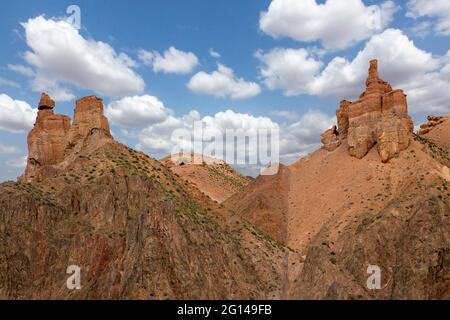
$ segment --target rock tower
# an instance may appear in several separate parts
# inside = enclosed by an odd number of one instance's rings
[[[378,72],[378,65],[377,60],[371,60],[365,90],[356,101],[352,102],[345,100],[341,101],[340,106],[336,111],[337,121],[337,128],[330,129],[322,134],[322,142],[325,149],[332,151],[338,147],[343,141],[347,140],[349,154],[357,158],[362,158],[376,145],[382,162],[386,162],[393,158],[398,156],[400,152],[408,147],[413,133],[413,123],[407,111],[407,97],[401,89],[393,90],[390,84],[380,79]]]
[[[42,93],[41,98],[38,104],[38,114],[34,127],[30,132],[28,136],[28,155],[27,166],[24,174],[20,179],[23,181],[40,181],[57,174],[64,164],[64,160],[84,148],[88,141],[91,144],[95,144],[105,140],[112,139],[107,118],[103,114],[103,105],[102,100],[94,96],[85,97],[76,101],[76,105],[73,125],[69,116],[54,113],[55,102],[46,93]]]

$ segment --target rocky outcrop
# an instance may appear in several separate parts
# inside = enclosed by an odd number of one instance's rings
[[[407,101],[406,96],[402,90],[393,90],[390,84],[380,79],[377,67],[377,59],[370,62],[369,74],[366,83],[366,89],[357,101],[351,102],[345,100],[341,101],[340,107],[336,112],[338,126],[337,135],[340,141],[347,139],[349,151],[349,154],[357,158],[363,158],[376,144],[382,162],[386,162],[393,158],[398,156],[400,152],[408,147],[410,142],[413,130],[413,123],[407,112]],[[331,148],[324,146],[328,150],[335,150],[334,144]]]
[[[232,167],[222,160],[204,155],[198,154],[181,153],[168,156],[160,160],[164,164],[180,177],[196,187],[212,199],[221,203],[247,186],[250,180],[236,172]]]
[[[92,130],[100,130],[105,136],[112,137],[110,133],[109,124],[107,118],[103,114],[104,111],[102,99],[95,96],[90,96],[82,98],[76,101],[76,106],[74,114],[74,120],[71,132],[72,138],[71,136],[72,143],[85,138],[92,133]]]
[[[333,230],[337,229],[338,222],[332,221],[324,225],[309,247],[302,273],[298,279],[298,299],[374,299],[378,300],[393,299],[441,299],[446,300],[450,299],[450,221],[447,216],[450,209],[448,195],[429,185],[422,186],[418,183],[410,183],[404,192],[404,196],[386,202],[386,207],[379,211],[362,211],[357,219],[348,223],[344,231],[333,237]],[[381,289],[371,291],[367,286],[369,275],[367,270],[369,265],[375,265],[381,269]],[[434,177],[434,183],[440,178]]]
[[[450,115],[438,116],[434,116],[430,115],[432,116],[428,116],[428,122],[421,125],[417,133],[416,139],[427,142],[428,147],[432,148],[437,160],[443,156],[445,160],[440,162],[445,165],[450,167],[450,159],[448,158],[450,147]]]
[[[53,171],[51,166],[59,163],[64,160],[66,144],[66,137],[70,129],[70,118],[64,115],[59,115],[52,113],[55,103],[47,94],[43,93],[38,105],[38,115],[34,127],[28,135],[28,149],[29,153],[26,171],[23,177],[26,180],[41,180],[44,176],[49,174]]]
[[[95,96],[87,96],[76,101],[76,107],[74,113],[74,119],[73,124],[69,133],[68,140],[67,151],[78,152],[89,144],[89,145],[97,147],[100,142],[105,139],[112,139],[107,118],[103,114],[104,111],[102,99]],[[88,139],[93,141],[86,142]]]
[[[55,101],[50,98],[48,94],[44,93],[42,93],[41,96],[41,98],[38,104],[38,109],[40,110],[49,109],[53,109],[55,106]]]
[[[434,129],[435,127],[444,122],[449,120],[449,116],[437,116],[429,115],[427,118],[428,122],[420,125],[420,129],[418,132],[419,135],[424,135],[428,133]]]
[[[332,151],[336,149],[341,143],[340,139],[339,138],[339,134],[336,126],[331,127],[333,128],[327,130],[323,133],[321,135],[321,141],[323,145],[323,148],[329,151]]]
[[[351,102],[346,100],[342,100],[340,103],[340,108],[337,109],[336,112],[338,128],[338,134],[341,141],[347,138],[349,125],[348,106],[352,103]]]
[[[69,116],[54,114],[55,103],[46,93],[42,93],[41,98],[38,104],[38,114],[34,127],[28,135],[28,157],[26,170],[24,174],[20,179],[23,181],[40,181],[59,172],[66,158],[79,151],[85,144],[86,139],[93,137],[97,140],[108,139],[112,138],[109,129],[108,120],[103,115],[103,105],[102,100],[94,96],[86,97],[76,101],[73,126]]]

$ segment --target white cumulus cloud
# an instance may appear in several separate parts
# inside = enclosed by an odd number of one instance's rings
[[[175,146],[182,147],[184,151],[189,150],[197,152],[194,148],[194,141],[204,141],[203,146],[207,146],[213,136],[223,140],[216,156],[224,158],[229,150],[234,150],[234,139],[230,140],[225,139],[227,131],[231,130],[232,134],[238,134],[251,135],[266,130],[279,130],[279,148],[280,162],[289,163],[297,160],[302,156],[320,146],[320,133],[332,126],[336,121],[334,116],[330,117],[322,112],[310,110],[303,114],[298,114],[291,111],[287,113],[282,111],[276,114],[283,116],[288,115],[289,123],[280,124],[265,116],[256,116],[246,113],[240,113],[229,109],[207,116],[201,117],[197,111],[193,110],[182,116],[176,116],[171,109],[167,108],[158,98],[150,96],[137,96],[124,98],[108,105],[106,113],[113,123],[125,129],[119,130],[125,138],[137,139],[136,147],[156,157],[162,157],[168,155],[173,151]],[[246,141],[240,141],[237,145],[238,150],[248,150],[248,155],[254,155],[258,152],[258,148],[249,148]],[[177,129],[184,129],[190,133],[189,138],[177,138],[174,134]],[[194,136],[199,125],[203,128],[203,137]],[[230,148],[225,152],[222,147]],[[244,170],[250,170],[250,166]]]
[[[289,113],[290,118],[295,115],[295,122],[281,126],[280,143],[280,156],[283,163],[291,163],[296,161],[300,158],[320,147],[320,133],[328,129],[337,122],[335,116],[331,117],[321,111],[310,110],[302,114]]]
[[[433,27],[435,31],[439,34],[443,35],[448,36],[450,35],[450,1],[446,0],[409,0],[407,4],[408,11],[407,16],[415,18],[419,18],[419,17],[432,19],[434,23],[432,25],[431,21],[426,21],[425,26]],[[424,26],[423,23],[422,21],[419,25]]]
[[[37,115],[37,109],[32,108],[28,103],[19,100],[15,100],[9,96],[5,94],[0,94],[0,130],[3,130],[14,133],[18,133],[27,132],[32,129]]]
[[[93,91],[101,95],[112,97],[119,97],[131,94],[142,93],[145,85],[143,79],[131,69],[137,64],[124,53],[118,53],[107,43],[84,38],[75,27],[63,20],[46,19],[42,15],[21,24],[25,30],[26,42],[30,49],[25,53],[24,58],[35,70],[35,77],[32,85],[33,91],[47,91],[57,100],[68,100],[74,97],[64,85],[68,84]],[[13,67],[18,71],[29,73],[26,69]]]
[[[190,52],[186,52],[179,50],[172,46],[161,55],[158,51],[153,51],[139,50],[139,59],[146,65],[152,67],[155,73],[161,72],[165,73],[169,73],[184,74],[191,73],[195,67],[199,65],[198,59],[194,53]]]
[[[192,91],[197,93],[219,97],[223,98],[227,97],[238,100],[253,97],[259,94],[261,90],[259,85],[254,82],[249,82],[235,76],[233,70],[221,64],[218,64],[218,69],[212,73],[200,72],[196,73],[190,80],[187,86]]]
[[[236,145],[234,140],[225,140],[227,131],[237,134],[250,135],[267,130],[279,130],[279,161],[283,163],[292,163],[320,146],[320,133],[329,128],[336,123],[335,116],[330,117],[322,112],[310,110],[303,114],[297,115],[295,123],[279,124],[268,117],[240,113],[229,109],[201,118],[197,111],[191,111],[188,115],[178,118],[172,115],[168,116],[164,121],[147,127],[139,133],[139,142],[136,147],[158,157],[169,155],[175,146],[180,146],[187,150],[195,151],[193,144],[196,139],[204,142],[203,146],[208,146],[213,136],[224,139],[220,145],[229,149],[220,148],[216,149],[219,153],[214,155],[226,160],[227,152],[236,148],[240,152],[247,150],[249,156],[257,154],[258,148],[249,148],[248,141],[238,141]],[[192,140],[180,140],[172,136],[173,131],[182,128],[192,133]],[[203,128],[204,137],[200,139],[194,137],[194,121],[199,121]],[[250,170],[251,166],[247,165],[245,170]]]
[[[267,11],[261,13],[259,24],[262,31],[273,37],[289,37],[295,40],[308,42],[319,41],[327,48],[338,49],[344,49],[381,31],[389,25],[397,8],[393,1],[386,1],[378,5],[366,6],[362,0],[328,0],[323,3],[319,3],[315,0],[272,0]]]
[[[125,97],[119,100],[111,102],[107,107],[105,113],[108,118],[115,124],[123,127],[136,128],[140,128],[148,126],[152,124],[158,123],[166,119],[172,112],[170,109],[166,108],[160,100],[153,96],[148,95]]]
[[[206,116],[201,119],[198,112],[194,110],[179,118],[172,115],[168,116],[164,121],[150,126],[141,131],[139,135],[139,142],[137,147],[144,150],[157,155],[162,156],[170,154],[175,146],[182,147],[184,151],[201,153],[194,146],[194,141],[204,141],[203,147],[207,146],[211,141],[212,137],[217,137],[220,142],[216,151],[220,153],[214,156],[225,157],[224,146],[228,146],[229,150],[234,147],[234,139],[228,140],[225,139],[227,131],[242,134],[253,134],[261,130],[279,129],[278,124],[274,122],[268,117],[258,117],[248,114],[239,113],[229,110],[219,112],[211,116]],[[185,129],[189,136],[187,139],[180,138],[173,135],[176,129]],[[203,136],[194,136],[198,133],[195,128],[199,128],[200,125],[203,129]],[[242,141],[237,147],[245,148],[242,143],[246,141]],[[257,153],[257,149],[249,151]]]
[[[334,57],[327,65],[304,49],[274,49],[266,53],[258,52],[257,56],[261,62],[260,72],[267,87],[273,90],[278,89],[283,91],[285,95],[296,95],[305,94],[317,96],[330,96],[338,98],[355,99],[363,90],[370,59],[379,59],[379,71],[382,78],[391,83],[394,87],[404,89],[408,95],[408,101],[413,112],[426,111],[441,111],[450,110],[448,103],[450,99],[450,92],[444,88],[450,87],[450,80],[449,73],[444,71],[450,69],[449,54],[445,57],[434,57],[431,53],[417,47],[400,29],[388,29],[381,33],[373,36],[352,60],[339,56]]]
[[[138,133],[139,140],[137,147],[157,157],[162,157],[170,154],[173,148],[178,142],[172,139],[172,134],[175,130],[180,129],[192,130],[194,121],[200,120],[200,115],[196,110],[192,110],[187,114],[181,117],[176,117],[172,115],[168,115],[165,119],[157,123],[153,124],[142,130]]]
[[[292,49],[276,48],[267,53],[260,51],[256,52],[256,56],[262,63],[260,70],[260,75],[264,78],[264,82],[268,88],[272,90],[279,89],[283,90],[286,96],[291,96],[308,92],[311,84],[323,65],[321,61],[315,60],[306,49]]]

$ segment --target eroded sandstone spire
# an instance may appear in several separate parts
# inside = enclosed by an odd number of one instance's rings
[[[49,95],[45,93],[41,93],[41,97],[39,102],[38,105],[38,110],[53,109],[55,106],[55,101],[51,99]]]
[[[93,144],[97,143],[92,140],[105,138],[112,138],[107,118],[103,115],[104,109],[102,99],[95,96],[87,96],[76,101],[76,106],[74,112],[74,117],[73,124],[69,133],[68,142],[68,148],[76,150],[78,153],[86,144],[86,139],[90,139],[89,143]]]
[[[65,160],[87,147],[98,144],[100,141],[112,139],[107,118],[103,114],[103,105],[102,100],[94,96],[85,97],[76,101],[76,107],[74,113],[74,121],[72,126],[70,117],[58,114],[54,114],[53,110],[55,103],[46,93],[42,93],[38,106],[38,113],[34,127],[30,132],[28,136],[28,155],[27,166],[24,174],[20,179],[26,181],[41,181],[56,174],[64,165]]]
[[[66,144],[66,137],[70,127],[70,118],[64,115],[57,115],[53,113],[55,102],[46,94],[42,92],[38,107],[38,113],[34,127],[30,132],[28,136],[28,152],[29,152],[26,170],[23,179],[28,180],[41,180],[45,175],[49,175],[53,171],[51,166],[63,161]]]
[[[398,156],[400,152],[409,146],[410,141],[413,130],[413,123],[407,112],[407,101],[406,96],[402,90],[393,90],[390,84],[380,79],[378,71],[378,64],[377,60],[371,60],[368,75],[366,82],[366,89],[357,101],[352,102],[343,100],[336,112],[338,126],[338,130],[332,134],[330,130],[326,135],[326,139],[322,139],[325,148],[332,151],[339,145],[336,140],[342,141],[347,140],[350,155],[359,158],[364,157],[376,144],[382,161],[386,163],[390,159]]]
[[[370,64],[369,69],[368,78],[366,82],[366,86],[369,86],[371,82],[375,81],[379,81],[380,79],[378,71],[378,61],[374,59],[369,62]]]

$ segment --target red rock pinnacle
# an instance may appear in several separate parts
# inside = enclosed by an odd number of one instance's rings
[[[390,159],[399,155],[400,151],[406,149],[409,145],[413,130],[413,123],[407,112],[407,103],[406,96],[402,90],[393,90],[390,84],[380,79],[378,72],[378,64],[377,60],[371,60],[366,83],[366,90],[361,95],[359,100],[351,102],[345,100],[341,102],[341,106],[336,111],[338,126],[338,132],[336,133],[332,130],[328,130],[322,137],[322,141],[324,148],[331,151],[338,147],[337,138],[341,142],[346,139],[348,143],[350,155],[359,158],[363,158],[376,143],[382,161],[386,163]]]
[[[45,93],[41,93],[41,97],[38,105],[38,109],[40,110],[49,109],[53,109],[55,106],[55,101],[50,98],[49,95]]]
[[[370,61],[370,64],[368,78],[366,82],[367,87],[369,83],[372,81],[376,81],[381,79],[380,78],[378,72],[378,61],[374,59]]]
[[[54,114],[53,109],[56,103],[46,93],[42,93],[38,106],[38,113],[34,128],[30,132],[28,136],[28,160],[25,172],[21,179],[25,181],[41,181],[58,173],[62,168],[64,162],[74,154],[81,152],[87,146],[94,147],[104,142],[112,139],[107,118],[103,114],[103,105],[102,100],[94,96],[90,96],[77,100],[74,115],[74,121],[72,125],[69,116],[58,114]]]

